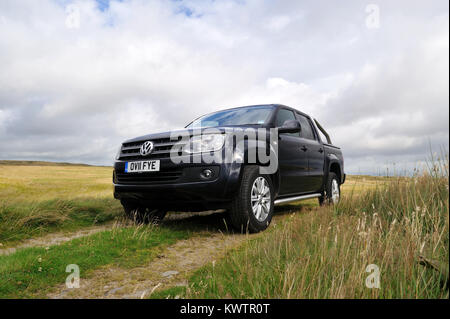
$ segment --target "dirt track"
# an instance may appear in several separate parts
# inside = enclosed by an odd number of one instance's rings
[[[188,275],[198,268],[219,258],[224,255],[225,251],[237,245],[246,238],[242,235],[224,235],[219,233],[208,237],[197,237],[180,241],[173,245],[166,248],[156,259],[144,266],[131,269],[124,269],[112,266],[100,268],[92,273],[86,278],[80,280],[80,289],[69,289],[62,285],[49,294],[48,298],[144,298],[149,296],[153,291],[171,286],[186,286]]]
[[[147,298],[156,290],[177,286],[186,286],[189,276],[197,269],[207,264],[217,261],[224,256],[227,250],[237,247],[251,237],[264,235],[264,233],[250,235],[234,234],[227,231],[227,227],[223,222],[226,213],[203,212],[198,214],[176,214],[168,217],[164,224],[167,228],[175,224],[195,231],[193,238],[179,241],[172,245],[165,248],[154,260],[143,266],[130,269],[126,269],[111,265],[105,266],[91,272],[84,278],[80,278],[80,288],[74,289],[69,289],[64,285],[60,285],[51,290],[47,297],[54,298]],[[285,208],[277,207],[278,213],[274,218],[273,224],[279,221],[294,208],[286,205]]]
[[[226,226],[223,222],[224,212],[205,212],[197,214],[179,213],[169,216],[162,227],[180,227],[193,230],[193,237],[186,240],[181,240],[172,245],[165,248],[154,260],[143,266],[130,269],[121,268],[114,265],[108,265],[95,270],[80,279],[80,289],[69,289],[64,285],[60,285],[51,290],[47,297],[52,298],[144,298],[150,296],[155,290],[180,285],[187,285],[187,280],[190,274],[201,266],[215,261],[224,256],[225,252],[245,241],[248,235],[234,234],[227,232]]]
[[[27,240],[17,246],[13,247],[4,248],[0,249],[0,255],[8,255],[13,253],[17,251],[17,249],[31,247],[44,247],[56,245],[69,241],[73,239],[86,236],[100,232],[106,230],[111,229],[115,226],[114,222],[98,226],[94,226],[83,229],[76,232],[67,232],[53,233],[40,237]]]

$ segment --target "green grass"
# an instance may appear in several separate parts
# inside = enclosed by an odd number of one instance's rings
[[[7,205],[0,203],[0,242],[4,246],[13,244],[22,240],[58,231],[74,231],[86,227],[104,223],[114,219],[123,213],[122,208],[117,200],[113,199],[103,199],[87,198],[85,199],[63,200],[49,200],[31,203],[15,203]]]
[[[93,270],[103,265],[114,264],[120,267],[129,268],[141,265],[152,259],[164,246],[172,244],[178,240],[188,238],[190,233],[185,231],[154,227],[131,227],[129,228],[119,228],[72,240],[61,245],[44,248],[29,248],[19,249],[16,253],[6,256],[0,256],[0,298],[15,298],[44,297],[49,288],[55,285],[64,283],[66,278],[69,274],[65,272],[67,264],[75,264],[79,266],[81,278]]]
[[[287,222],[279,224],[266,234],[246,243],[240,248],[230,252],[218,263],[201,268],[191,276],[187,290],[164,290],[152,297],[174,297],[175,293],[183,297],[196,298],[449,298],[449,291],[444,285],[448,282],[449,236],[448,159],[444,162],[435,162],[427,173],[409,178],[390,178],[389,182],[379,183],[356,196],[349,192],[337,207],[323,207],[306,214],[291,216]],[[371,264],[377,265],[380,270],[380,288],[369,288],[364,284],[368,274],[366,267]],[[419,265],[419,255],[433,261],[442,268],[441,272]]]

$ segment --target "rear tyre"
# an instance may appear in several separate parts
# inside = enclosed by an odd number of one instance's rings
[[[231,208],[229,212],[230,221],[235,229],[243,233],[248,232],[254,233],[262,231],[266,229],[270,223],[273,215],[274,200],[274,187],[268,175],[260,174],[258,166],[246,166],[244,169],[241,183],[238,192],[233,200]]]
[[[157,209],[153,209],[141,205],[124,202],[121,203],[124,209],[126,216],[137,224],[153,224],[158,225],[164,218],[167,212],[163,210]]]
[[[332,172],[328,173],[328,178],[327,182],[325,186],[325,190],[321,197],[319,197],[319,203],[320,205],[324,205],[328,204],[335,205],[339,203],[340,199],[340,187],[339,180],[336,174]]]

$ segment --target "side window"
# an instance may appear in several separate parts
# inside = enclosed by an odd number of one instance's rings
[[[301,129],[300,136],[307,139],[315,140],[315,138],[313,130],[310,122],[305,116],[298,114],[297,114],[301,125]]]
[[[294,112],[291,111],[286,109],[280,109],[278,112],[276,122],[276,127],[281,127],[284,123],[285,121],[290,120],[296,120],[294,113]]]
[[[290,110],[284,109],[279,109],[276,120],[276,127],[281,127],[284,123],[285,121],[290,120],[296,120],[296,118],[294,112]],[[297,136],[298,138],[299,134],[297,133],[285,133],[290,135]]]
[[[315,130],[317,131],[320,138],[323,143],[328,143],[327,137],[320,131],[320,129]]]

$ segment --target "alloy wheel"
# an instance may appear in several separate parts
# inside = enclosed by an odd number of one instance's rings
[[[255,217],[258,221],[262,222],[266,220],[271,208],[271,194],[269,184],[264,177],[257,177],[254,182],[251,191],[251,200],[252,210]]]

